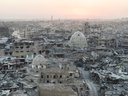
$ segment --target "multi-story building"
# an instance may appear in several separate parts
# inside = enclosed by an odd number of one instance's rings
[[[87,87],[86,80],[82,79],[79,79],[79,72],[76,68],[76,66],[70,63],[66,60],[65,61],[63,60],[60,62],[55,64],[49,63],[48,62],[49,60],[44,58],[41,54],[38,54],[33,60],[32,64],[32,68],[30,76],[26,77],[27,80],[32,81],[36,83],[38,87],[38,91],[40,95],[41,96],[45,95],[50,96],[68,96],[72,95],[73,96],[77,96],[79,93],[79,96],[82,96],[86,94]],[[66,90],[67,89],[69,90]]]

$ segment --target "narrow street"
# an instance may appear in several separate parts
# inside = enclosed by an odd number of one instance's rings
[[[95,86],[93,82],[91,82],[93,81],[89,79],[89,71],[85,71],[83,68],[79,68],[80,72],[84,79],[85,77],[87,84],[90,91],[89,92],[90,95],[88,96],[98,96],[98,94]]]

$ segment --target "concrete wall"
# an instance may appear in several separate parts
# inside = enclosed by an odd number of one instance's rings
[[[59,91],[56,89],[52,89],[48,88],[50,89],[45,89],[41,88],[41,85],[39,88],[39,96],[77,96],[77,94],[75,94],[73,90],[69,91],[71,90],[67,91],[63,91],[65,90],[61,91],[62,90]]]

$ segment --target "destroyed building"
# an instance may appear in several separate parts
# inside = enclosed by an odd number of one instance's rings
[[[85,92],[84,90],[88,90],[87,89],[86,81],[82,80],[77,77],[79,77],[79,73],[76,69],[76,66],[72,64],[67,64],[67,61],[65,61],[59,62],[59,66],[58,64],[51,65],[51,63],[48,63],[48,59],[47,61],[43,56],[39,54],[33,59],[32,66],[32,70],[34,70],[30,72],[34,73],[27,77],[25,78],[29,81],[33,81],[38,85],[39,91],[40,96],[46,95],[51,96],[61,96],[62,93],[65,96],[71,96],[69,95],[77,96],[79,94],[81,96],[86,93]],[[61,90],[57,89],[59,88],[63,89]],[[58,94],[55,93],[57,92]],[[66,90],[67,89],[69,90]]]
[[[117,44],[117,40],[116,39],[111,37],[106,37],[104,36],[98,39],[98,45],[103,47],[110,48],[114,48],[118,47]]]
[[[10,37],[9,28],[8,27],[0,26],[0,37]]]

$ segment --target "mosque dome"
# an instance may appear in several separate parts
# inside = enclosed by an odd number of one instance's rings
[[[74,33],[71,37],[69,42],[69,46],[74,47],[87,47],[88,45],[85,37],[84,34],[78,31]]]
[[[40,54],[38,54],[33,60],[32,64],[35,65],[41,65],[46,64],[47,60],[48,59],[43,58],[45,57]]]

